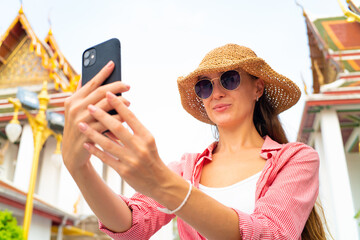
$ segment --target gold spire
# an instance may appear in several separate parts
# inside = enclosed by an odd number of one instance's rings
[[[21,6],[18,12],[20,14],[24,14],[23,9],[23,5],[21,3]]]
[[[307,88],[307,86],[303,77],[302,73],[300,73],[301,75],[301,79],[303,83],[304,87],[304,91],[306,95],[308,95]]]

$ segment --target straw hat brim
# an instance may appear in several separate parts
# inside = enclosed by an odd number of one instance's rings
[[[298,101],[301,95],[301,92],[297,85],[289,79],[273,70],[262,58],[256,57],[248,57],[243,59],[237,60],[232,59],[228,61],[224,60],[220,63],[210,66],[200,66],[194,71],[184,77],[179,77],[177,81],[181,99],[181,103],[185,110],[197,119],[208,124],[215,124],[209,119],[201,99],[195,94],[194,86],[198,80],[198,77],[205,74],[216,72],[223,72],[231,70],[235,70],[240,68],[246,72],[265,81],[265,95],[266,99],[270,104],[273,109],[275,114],[278,114],[288,109]]]

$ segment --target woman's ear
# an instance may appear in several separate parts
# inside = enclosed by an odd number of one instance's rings
[[[264,80],[260,78],[259,77],[256,81],[255,85],[256,87],[256,93],[258,98],[259,98],[263,95],[264,91]]]

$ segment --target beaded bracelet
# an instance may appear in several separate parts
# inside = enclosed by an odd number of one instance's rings
[[[166,208],[162,208],[158,207],[158,210],[164,213],[169,214],[173,214],[178,211],[184,206],[188,199],[191,193],[192,187],[192,185],[190,181],[186,181],[189,183],[189,189],[187,194],[185,198],[181,204],[176,209],[172,211]]]

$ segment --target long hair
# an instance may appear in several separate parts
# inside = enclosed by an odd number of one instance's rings
[[[253,122],[259,134],[263,137],[267,135],[274,140],[279,143],[288,143],[288,140],[285,134],[285,132],[279,120],[278,115],[274,114],[274,112],[272,108],[266,99],[264,94],[255,105],[254,113],[253,118]],[[309,216],[302,233],[301,238],[305,240],[326,240],[326,235],[322,219],[323,219],[326,227],[327,227],[326,221],[324,217],[324,213],[321,205],[318,201],[313,208]],[[321,213],[322,218],[320,217],[319,212]]]

